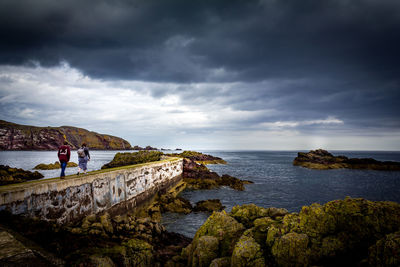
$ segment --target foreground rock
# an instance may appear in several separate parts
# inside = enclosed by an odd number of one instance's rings
[[[294,160],[293,165],[300,166],[312,169],[337,169],[341,168],[358,169],[383,170],[400,170],[400,162],[385,161],[383,162],[370,158],[348,158],[344,156],[334,156],[326,150],[318,149],[307,153],[299,152],[297,157]]]
[[[219,212],[214,212],[198,230],[191,244],[184,249],[179,257],[171,259],[168,266],[358,266],[398,266],[400,259],[400,204],[392,202],[374,202],[363,199],[347,199],[328,202],[324,205],[316,204],[303,207],[300,213],[289,213],[283,209],[257,207],[253,205],[235,206],[231,213]]]
[[[84,129],[70,126],[52,127],[39,127],[22,125],[0,120],[0,150],[57,150],[60,145],[66,140],[68,141],[72,149],[78,149],[84,142],[88,144],[91,149],[100,149],[104,150],[113,149],[119,149],[123,150],[132,148],[129,142],[121,138],[109,135],[101,134]]]
[[[156,151],[138,151],[140,152],[136,152],[128,153],[130,152],[121,153],[117,153],[114,157],[112,161],[104,165],[103,165],[101,169],[105,169],[110,168],[125,166],[137,164],[149,162],[158,161],[161,159],[162,152]]]
[[[34,169],[43,170],[47,170],[60,169],[61,167],[61,165],[59,161],[57,161],[54,163],[46,164],[42,163],[35,166]],[[68,162],[67,165],[67,167],[76,167],[79,165],[76,163],[72,162]]]
[[[196,163],[193,159],[184,158],[184,164],[183,177],[189,189],[210,189],[217,188],[221,186],[228,186],[236,190],[242,191],[245,189],[244,185],[252,183],[251,181],[243,180],[227,175],[220,176],[216,173],[211,171],[203,164]]]
[[[181,249],[189,244],[191,240],[181,235],[173,233],[167,232],[161,224],[148,218],[139,218],[132,215],[118,216],[111,218],[108,213],[100,215],[90,215],[76,225],[64,226],[60,226],[43,221],[31,220],[26,218],[15,216],[2,212],[0,222],[15,231],[32,241],[66,262],[64,266],[160,266],[180,253]]]
[[[11,168],[10,166],[4,165],[0,165],[0,185],[4,185],[8,184],[26,182],[26,181],[39,179],[44,177],[43,175],[36,171],[35,172],[27,171],[24,170],[19,168]]]

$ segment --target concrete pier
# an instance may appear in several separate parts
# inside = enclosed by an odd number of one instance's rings
[[[0,210],[7,210],[14,214],[21,214],[27,216],[55,222],[62,224],[79,220],[90,214],[95,214],[106,211],[112,214],[135,210],[143,203],[150,200],[159,192],[164,192],[176,184],[182,179],[183,165],[183,160],[179,158],[169,158],[161,161],[140,164],[92,172],[86,175],[76,175],[68,176],[62,180],[58,178],[42,180],[4,186],[0,186]]]

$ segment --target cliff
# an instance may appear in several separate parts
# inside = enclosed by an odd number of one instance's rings
[[[129,142],[121,138],[89,131],[85,129],[70,126],[52,127],[39,127],[22,125],[0,120],[0,150],[55,150],[62,144],[65,139],[68,141],[72,149],[77,149],[83,142],[87,143],[90,149],[108,150],[119,149],[131,149],[131,146]]]
[[[338,169],[342,168],[355,169],[383,170],[398,171],[400,170],[400,162],[386,161],[378,161],[374,159],[370,158],[348,158],[344,156],[334,156],[326,150],[318,149],[307,153],[299,152],[297,157],[293,160],[293,165],[300,166],[312,169]]]

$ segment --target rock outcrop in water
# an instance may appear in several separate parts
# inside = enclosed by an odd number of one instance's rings
[[[60,169],[61,167],[61,165],[59,161],[57,161],[54,163],[46,164],[42,163],[35,166],[34,169],[43,170],[47,170]],[[68,162],[67,165],[67,167],[76,167],[79,165],[76,163],[72,162]]]
[[[4,165],[0,165],[0,185],[4,185],[8,184],[26,182],[26,181],[35,180],[45,177],[42,174],[36,171],[35,172],[27,171],[24,170],[19,168],[13,168],[9,166]]]
[[[191,244],[184,249],[179,257],[175,257],[170,261],[168,266],[260,266],[400,266],[400,204],[392,202],[374,202],[363,199],[347,199],[328,202],[324,205],[316,204],[303,207],[300,213],[288,213],[285,209],[263,208],[252,204],[248,205],[235,206],[229,214],[224,211],[220,212],[214,212],[198,230]]]
[[[103,150],[114,149],[119,149],[123,150],[132,148],[129,142],[121,138],[89,131],[85,129],[70,126],[52,127],[40,127],[21,125],[0,120],[0,150],[56,150],[62,144],[64,140],[68,141],[72,149],[78,149],[83,142],[88,144],[91,149],[99,149]]]
[[[242,191],[245,189],[244,185],[253,183],[251,181],[243,180],[225,174],[225,175],[220,176],[216,173],[210,170],[203,164],[196,163],[196,161],[192,159],[188,158],[184,158],[184,162],[183,177],[189,189],[210,189],[217,188],[221,186],[228,186],[236,190]]]
[[[221,158],[206,154],[194,151],[183,151],[182,153],[178,153],[166,154],[169,156],[179,157],[188,159],[196,162],[197,163],[205,165],[208,164],[227,164],[227,162]]]
[[[299,152],[297,157],[293,160],[293,165],[300,166],[312,169],[337,169],[341,168],[358,169],[383,170],[398,171],[400,170],[400,162],[386,161],[382,162],[371,158],[348,158],[344,156],[334,156],[326,150],[319,149],[317,150],[313,150],[307,153]]]
[[[137,164],[149,162],[158,161],[161,159],[162,152],[156,151],[140,151],[138,152],[132,152],[116,153],[112,161],[108,163],[103,165],[101,169],[105,169],[125,166]]]

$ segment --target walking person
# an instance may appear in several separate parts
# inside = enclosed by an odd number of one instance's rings
[[[88,148],[86,144],[87,143],[83,143],[81,147],[79,148],[77,152],[78,154],[78,159],[79,165],[77,175],[79,175],[82,170],[84,174],[86,174],[87,168],[87,163],[90,159],[89,149]]]
[[[65,171],[67,164],[70,159],[70,147],[68,146],[68,142],[65,140],[63,144],[58,149],[58,156],[61,166],[61,171],[60,178],[63,179],[65,178]]]

